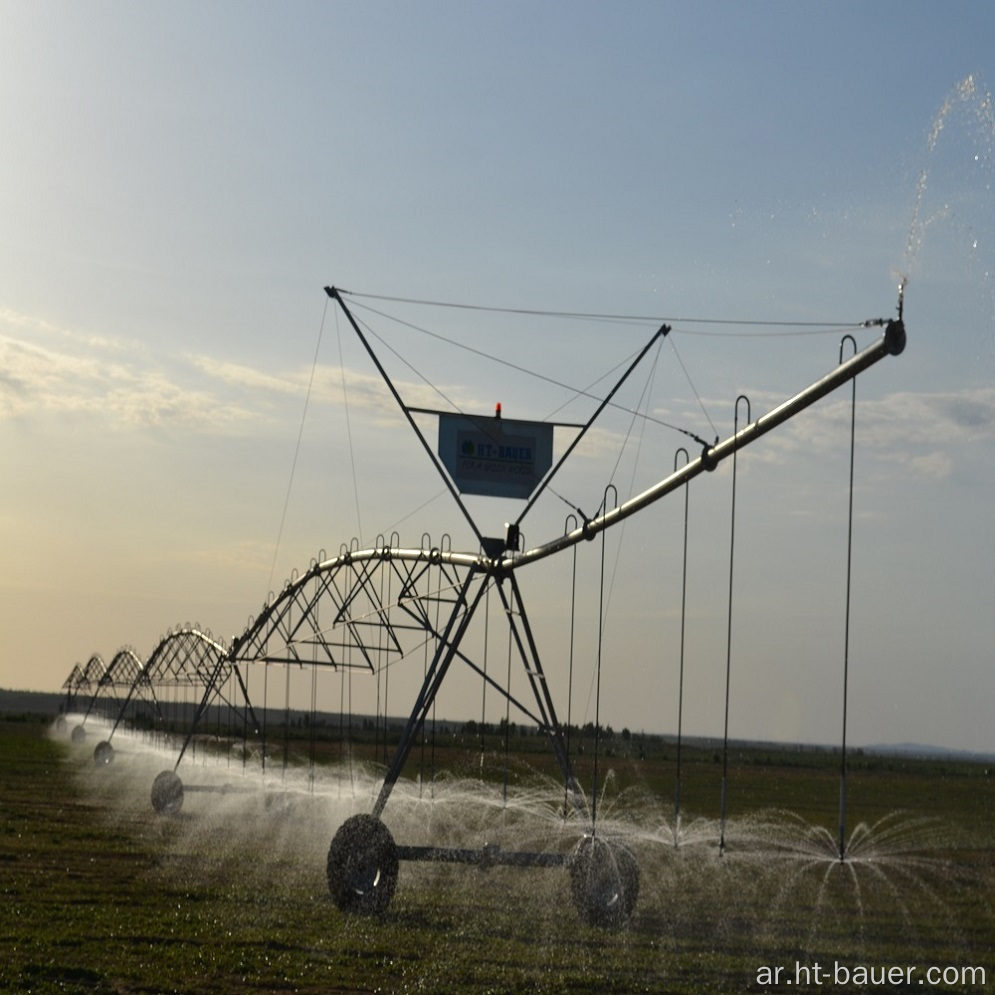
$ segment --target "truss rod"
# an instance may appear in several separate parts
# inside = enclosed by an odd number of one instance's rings
[[[488,578],[471,571],[464,580],[457,603],[450,614],[445,630],[440,636],[439,644],[432,662],[427,671],[420,691],[387,771],[379,794],[373,808],[373,815],[379,818],[395,785],[451,663],[458,653],[459,646],[488,587]],[[478,587],[471,600],[470,589],[479,579]]]
[[[404,402],[389,376],[336,288],[326,286],[325,293],[332,299],[337,302],[363,346],[367,352],[412,429],[418,438],[434,466],[447,487],[481,545],[484,538],[451,479],[412,416],[411,411]]]

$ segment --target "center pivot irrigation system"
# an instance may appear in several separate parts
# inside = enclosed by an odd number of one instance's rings
[[[629,920],[638,895],[639,871],[634,854],[622,839],[603,832],[596,824],[596,790],[588,805],[577,781],[518,580],[519,570],[589,540],[680,488],[854,378],[886,356],[901,354],[906,343],[900,290],[897,319],[864,322],[884,329],[876,342],[839,364],[822,378],[725,439],[709,443],[697,437],[701,453],[646,490],[589,518],[578,519],[562,535],[532,548],[522,549],[521,521],[651,346],[671,332],[668,325],[660,327],[585,423],[554,465],[552,457],[552,423],[503,420],[499,407],[494,417],[455,415],[407,406],[337,288],[327,287],[328,298],[341,309],[478,540],[479,552],[458,552],[423,537],[421,548],[403,548],[395,535],[367,549],[343,547],[337,557],[316,559],[305,573],[291,579],[229,647],[207,639],[192,674],[204,691],[174,767],[157,775],[152,788],[152,804],[159,813],[177,812],[183,804],[184,785],[176,771],[200,724],[234,681],[245,700],[244,716],[258,734],[259,722],[249,704],[245,667],[262,664],[376,672],[403,658],[422,658],[424,677],[370,812],[352,815],[335,832],[327,855],[327,880],[333,899],[342,910],[369,914],[385,912],[395,891],[400,861],[435,861],[485,866],[567,867],[575,906],[588,923],[613,926]],[[567,803],[588,827],[570,853],[508,850],[490,844],[478,849],[398,844],[381,818],[453,663],[465,663],[547,737],[563,778]],[[509,628],[509,678],[504,685],[474,655],[465,638],[490,591],[497,595]],[[525,508],[500,538],[483,535],[461,498],[465,493],[525,498]],[[412,415],[439,415],[439,449],[433,449]],[[518,657],[531,700],[511,694],[511,660]],[[114,755],[107,741],[94,752],[97,762],[107,764]],[[134,687],[147,687],[155,681],[143,668]],[[156,649],[161,657],[175,642],[175,636]]]

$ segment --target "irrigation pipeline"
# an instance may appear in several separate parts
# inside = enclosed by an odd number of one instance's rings
[[[754,421],[747,409],[747,424],[740,430],[738,412],[732,436],[710,445],[700,439],[701,455],[686,462],[661,481],[632,498],[608,510],[608,494],[592,520],[579,513],[568,533],[520,554],[518,521],[500,538],[483,537],[449,480],[448,485],[481,544],[479,553],[459,553],[443,547],[402,549],[396,533],[367,550],[342,548],[339,556],[317,562],[268,601],[246,631],[227,648],[189,626],[164,639],[143,671],[163,674],[174,689],[186,678],[205,684],[204,694],[173,770],[162,771],[152,785],[152,805],[158,812],[176,812],[182,804],[184,787],[176,771],[201,719],[215,699],[230,705],[236,694],[223,695],[220,684],[236,682],[245,704],[241,726],[259,728],[238,663],[287,664],[287,708],[291,665],[312,666],[311,717],[317,701],[317,668],[322,665],[373,670],[379,675],[387,653],[408,653],[396,639],[392,650],[385,640],[389,631],[426,634],[423,683],[370,814],[352,816],[338,830],[327,855],[329,887],[340,909],[379,913],[388,906],[396,885],[398,860],[534,867],[568,866],[574,902],[590,925],[619,925],[629,918],[638,893],[638,866],[630,850],[595,837],[598,789],[598,736],[600,732],[601,630],[604,620],[604,546],[602,560],[594,780],[590,806],[591,830],[571,853],[506,852],[491,844],[478,850],[428,846],[397,846],[380,817],[412,749],[434,711],[437,693],[453,661],[463,661],[506,697],[506,711],[511,704],[547,733],[576,809],[582,810],[580,794],[518,584],[516,569],[594,537],[705,473],[741,449],[848,382],[886,356],[901,354],[906,342],[900,290],[898,318],[887,323],[880,340],[843,362],[811,385]],[[504,689],[487,672],[488,627],[485,619],[483,669],[459,650],[478,607],[485,606],[493,585],[509,623],[508,683]],[[362,609],[371,603],[370,622],[381,616],[377,645],[350,629],[344,639],[326,638],[340,623],[323,630],[317,617],[318,601],[333,592],[339,568],[352,568],[349,599],[336,602],[336,614],[349,613],[354,596]],[[513,648],[523,665],[535,701],[531,709],[510,694]],[[354,321],[353,325],[432,460],[434,453]],[[404,563],[401,589],[394,595],[391,570],[375,578],[377,561]],[[844,712],[839,858],[843,858],[846,757]],[[722,812],[725,817],[725,759],[728,744],[729,654],[727,650]],[[680,831],[680,771],[679,764],[675,804],[675,841]],[[278,632],[285,639],[283,652],[270,652],[269,636]],[[404,609],[405,621],[394,624],[388,616],[392,606]],[[109,762],[109,742],[94,751],[98,763]],[[190,787],[188,791],[229,791],[228,787]],[[302,612],[312,629],[301,639]],[[733,572],[730,551],[730,628]],[[420,587],[434,576],[439,588]],[[571,612],[571,656],[573,645],[573,592]],[[363,659],[351,664],[353,648]],[[312,737],[310,763],[313,778],[314,746]],[[314,591],[297,600],[313,581]],[[687,502],[685,493],[685,574]],[[443,605],[449,615],[441,625]],[[433,603],[436,620],[428,618]]]
[[[344,551],[339,557],[316,564],[301,580],[313,573],[326,570],[334,563],[381,559],[421,560],[433,564],[448,564],[487,572],[508,573],[584,541],[593,540],[599,533],[620,522],[679,488],[702,473],[712,471],[725,459],[818,401],[886,357],[899,355],[905,349],[906,335],[903,320],[890,320],[881,338],[839,365],[820,379],[725,439],[703,449],[700,456],[687,462],[663,480],[625,502],[579,525],[549,542],[526,551],[495,559],[484,553],[458,552],[446,549],[410,549],[379,547],[373,549]]]
[[[714,470],[720,462],[751,442],[770,431],[822,398],[887,356],[897,356],[905,349],[906,335],[903,321],[899,318],[888,322],[881,338],[794,396],[724,440],[704,449],[701,455],[650,488],[613,509],[584,523],[569,533],[523,553],[505,558],[500,565],[502,570],[513,570],[586,540],[591,540],[600,532],[616,524],[658,500],[703,472]]]

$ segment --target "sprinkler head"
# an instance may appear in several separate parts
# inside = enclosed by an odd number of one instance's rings
[[[906,343],[906,335],[904,322],[900,319],[888,321],[885,331],[885,341],[887,349],[890,355],[896,356],[901,354],[904,350]]]

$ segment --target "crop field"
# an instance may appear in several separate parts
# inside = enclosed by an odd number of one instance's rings
[[[385,915],[346,916],[332,902],[324,874],[330,838],[347,814],[369,810],[377,771],[368,760],[338,767],[332,755],[312,771],[296,757],[285,766],[274,759],[265,777],[204,748],[182,775],[191,789],[178,816],[157,816],[148,801],[151,778],[168,763],[163,756],[124,743],[106,769],[93,765],[93,742],[77,748],[37,717],[0,718],[0,990],[22,992],[209,993],[220,992],[505,992],[968,991],[995,991],[995,775],[979,764],[853,756],[847,792],[847,860],[834,852],[838,811],[838,756],[742,747],[730,757],[726,850],[718,852],[720,767],[709,749],[689,750],[685,759],[680,832],[675,832],[673,749],[652,743],[602,756],[598,827],[624,836],[640,864],[640,896],[627,926],[613,930],[587,926],[572,905],[569,875],[561,868],[480,868],[436,863],[402,863],[397,891]],[[436,751],[437,781],[420,786],[412,775],[399,784],[383,816],[399,843],[445,842],[567,852],[585,830],[581,820],[563,815],[563,790],[530,740],[518,743],[506,767],[499,743],[456,737]]]

